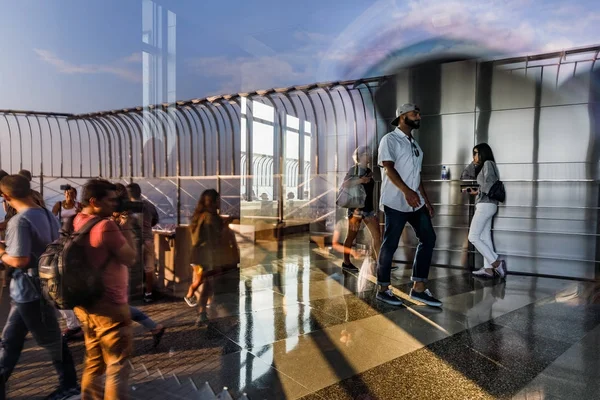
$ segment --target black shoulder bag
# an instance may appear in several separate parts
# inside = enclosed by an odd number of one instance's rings
[[[505,187],[503,183],[499,178],[492,186],[487,194],[490,199],[495,200],[501,203],[505,203],[506,197]],[[497,176],[499,177],[499,172],[494,162],[494,167],[496,171]]]

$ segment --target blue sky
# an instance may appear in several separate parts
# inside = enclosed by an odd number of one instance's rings
[[[306,0],[295,2],[275,0],[225,1],[163,0],[158,3],[177,14],[176,53],[176,98],[185,99],[265,88],[358,77],[379,72],[374,67],[389,54],[423,40],[438,37],[462,41],[468,40],[495,52],[522,54],[556,50],[600,43],[600,2],[588,0],[564,2],[549,0],[414,0],[383,0],[370,2],[362,0]],[[3,22],[0,26],[0,49],[3,56],[0,65],[0,108],[71,112],[78,113],[142,105],[142,0],[52,0],[46,1],[22,0],[3,3]],[[456,44],[457,48],[470,49],[467,45]],[[441,50],[434,47],[426,50],[432,52]]]

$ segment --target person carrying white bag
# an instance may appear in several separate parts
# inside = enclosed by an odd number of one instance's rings
[[[344,260],[341,267],[346,270],[358,271],[358,268],[353,265],[350,259],[352,244],[356,238],[362,222],[365,223],[372,237],[372,244],[373,256],[376,260],[381,244],[381,238],[378,219],[377,212],[373,205],[375,184],[373,178],[373,173],[369,166],[372,160],[371,153],[371,149],[367,146],[360,146],[354,151],[353,158],[355,163],[347,173],[338,197],[338,205],[348,209],[348,217],[349,227],[347,236],[344,245],[345,251],[343,253]],[[355,203],[349,202],[345,203],[341,201],[344,193],[347,193],[347,197],[356,201]]]

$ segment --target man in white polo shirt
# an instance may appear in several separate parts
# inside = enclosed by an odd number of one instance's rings
[[[412,279],[413,287],[410,292],[410,297],[431,306],[442,306],[441,302],[435,298],[426,287],[436,236],[431,221],[434,211],[427,197],[421,181],[421,171],[423,152],[412,136],[412,130],[420,127],[420,110],[415,104],[404,104],[396,112],[396,117],[391,124],[397,128],[383,137],[379,146],[378,165],[384,169],[380,203],[380,208],[385,214],[385,231],[379,256],[377,272],[378,290],[376,297],[380,301],[394,305],[401,305],[402,301],[394,295],[389,287],[391,280],[392,258],[397,249],[402,232],[407,222],[412,226],[419,241],[413,265]]]

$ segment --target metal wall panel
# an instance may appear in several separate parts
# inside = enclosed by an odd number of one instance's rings
[[[474,62],[454,62],[441,65],[440,114],[473,112],[475,109],[475,105],[477,69],[477,64]]]
[[[542,163],[547,162],[560,162],[564,163],[571,162],[587,162],[593,160],[587,160],[587,151],[593,143],[593,138],[590,133],[590,127],[591,121],[587,104],[578,105],[542,108],[540,111],[540,143],[538,150],[538,162]],[[585,176],[574,176],[569,179],[580,179],[585,178]]]
[[[594,277],[596,267],[598,183],[594,180],[598,169],[597,160],[590,159],[590,147],[594,145],[590,111],[587,102],[589,98],[589,77],[572,78],[575,68],[567,66],[563,71],[552,66],[525,68],[527,63],[513,63],[491,68],[481,63],[477,70],[472,62],[459,62],[437,66],[412,67],[408,75],[410,97],[398,98],[396,103],[382,108],[384,115],[389,116],[392,108],[409,101],[417,102],[422,110],[421,128],[416,136],[424,152],[423,178],[430,198],[436,206],[438,215],[434,221],[438,238],[433,262],[454,262],[464,266],[466,261],[469,205],[457,182],[439,181],[441,165],[449,166],[452,180],[459,179],[461,171],[470,161],[473,144],[488,142],[494,151],[507,191],[507,203],[500,207],[494,226],[494,238],[497,251],[509,260],[511,271],[587,278]],[[399,260],[412,261],[411,254],[405,250],[417,244],[410,228],[396,255]],[[551,264],[537,261],[551,259]],[[400,84],[393,87],[400,93]],[[379,99],[390,99],[388,94]]]
[[[513,109],[530,107],[534,107],[535,97],[535,81],[526,78],[523,74],[513,73],[499,69],[495,69],[492,74],[491,89],[491,110]],[[480,85],[484,85],[488,82],[479,82]]]
[[[478,125],[478,134],[475,140],[476,143],[487,142],[493,150],[496,160],[500,165],[505,164],[529,164],[532,162],[534,149],[533,144],[532,130],[534,125],[535,113],[534,109],[521,109],[517,110],[508,110],[488,112],[481,113],[490,113],[489,124],[485,137]],[[530,177],[512,176],[507,176],[501,169],[500,171],[503,179],[530,179]]]
[[[473,113],[430,116],[423,116],[420,129],[415,137],[423,151],[424,179],[440,179],[441,165],[446,165],[454,175],[458,178],[464,166],[472,161],[472,148],[474,144],[473,135],[475,122]]]
[[[494,230],[494,237],[496,249],[499,254],[518,255],[569,260],[584,260],[593,261],[595,256],[595,236],[557,234],[541,233],[521,232],[514,230],[508,231]],[[516,271],[523,271],[520,265],[516,264],[511,268]],[[547,271],[546,274],[557,274],[556,271]]]

